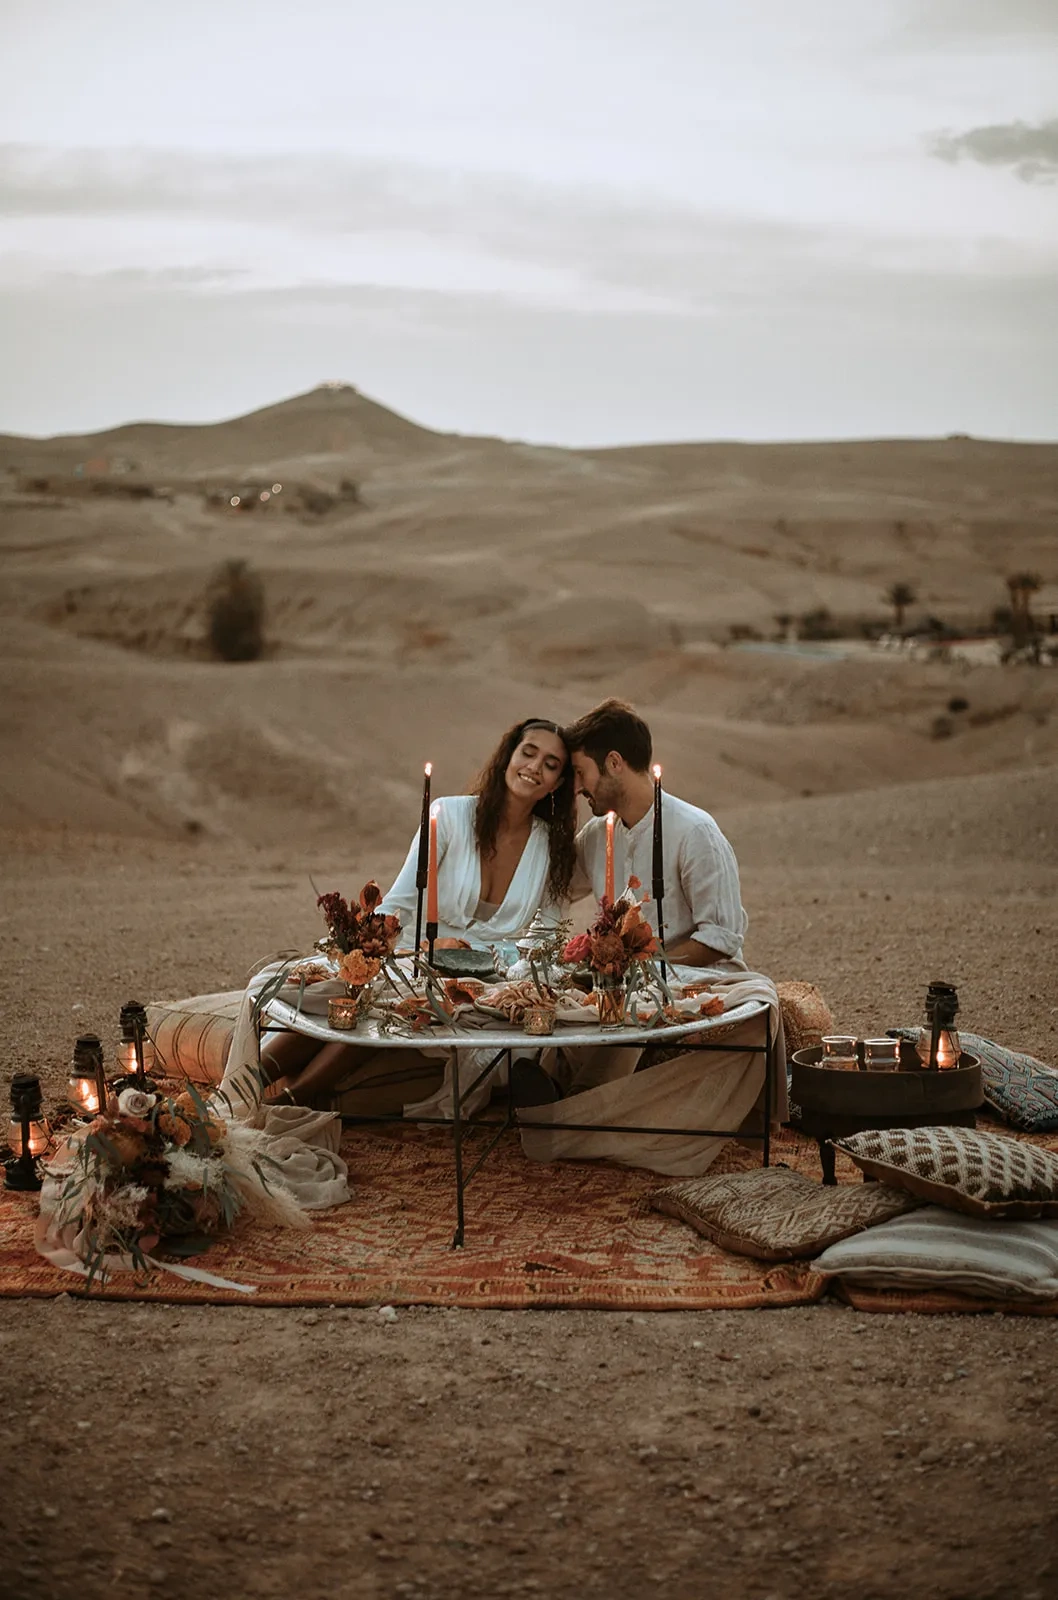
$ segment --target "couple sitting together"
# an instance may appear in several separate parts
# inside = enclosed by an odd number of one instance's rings
[[[567,727],[533,717],[506,732],[471,794],[437,801],[439,946],[485,946],[518,937],[539,912],[560,918],[574,900],[605,892],[607,812],[615,812],[614,881],[617,898],[632,878],[651,883],[653,824],[652,742],[649,728],[630,706],[610,698]],[[538,1062],[527,1040],[526,1060],[517,1064],[516,1098],[543,1119],[559,1094],[582,1096],[574,1121],[633,1121],[674,1083],[679,1127],[737,1127],[753,1107],[763,1082],[763,1059],[737,1052],[737,1070],[719,1070],[727,1055],[698,1056],[698,1079],[705,1072],[715,1093],[686,1095],[688,1053],[652,1068],[649,1097],[640,1083],[614,1090],[641,1065],[641,1050],[606,1046],[556,1053]],[[732,848],[709,813],[665,792],[662,799],[665,848],[665,955],[674,965],[715,970],[719,982],[748,981],[737,998],[774,998],[766,979],[751,985],[741,954],[748,920],[741,903],[738,867]],[[284,1099],[310,1104],[334,1089],[367,1055],[363,1047],[320,1043],[299,1034],[280,1033],[265,1043],[262,1065]],[[418,836],[380,909],[399,918],[407,942],[415,927]],[[528,1153],[543,1159],[580,1152],[556,1131]],[[445,1114],[443,1096],[405,1111],[408,1115]],[[594,816],[576,832],[577,796],[583,796]],[[679,1162],[681,1139],[670,1140],[659,1148]],[[651,899],[642,909],[656,931],[656,905]],[[588,1154],[626,1154],[601,1147],[599,1134]],[[701,1170],[667,1163],[659,1171]],[[397,1051],[389,1050],[385,1066],[395,1068]],[[739,1121],[717,1122],[725,1112]]]

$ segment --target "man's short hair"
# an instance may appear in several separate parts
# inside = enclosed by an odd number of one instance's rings
[[[646,772],[650,765],[652,756],[652,739],[647,723],[626,703],[612,698],[604,701],[563,730],[563,737],[571,755],[583,751],[601,770],[610,751],[616,751],[635,772]]]

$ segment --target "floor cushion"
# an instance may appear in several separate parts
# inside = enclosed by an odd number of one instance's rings
[[[1058,1221],[1000,1221],[962,1215],[940,1207],[928,1206],[830,1246],[813,1265],[819,1273],[836,1276],[851,1286],[912,1290],[935,1289],[997,1299],[1052,1299],[1058,1296]]]
[[[960,1030],[962,1048],[980,1058],[985,1098],[996,1114],[1010,1125],[1027,1132],[1044,1133],[1058,1130],[1058,1070],[1025,1053],[1011,1050],[983,1037]],[[894,1034],[914,1041],[918,1039],[920,1029],[891,1029]]]
[[[834,1022],[832,1013],[820,990],[814,985],[801,981],[784,981],[776,985],[783,1022],[787,1059],[796,1051],[821,1044],[822,1036],[833,1032]]]
[[[999,1218],[1058,1216],[1058,1155],[1004,1135],[963,1128],[935,1126],[864,1131],[832,1142],[867,1174],[933,1203],[968,1214]]]
[[[960,1037],[966,1049],[980,1057],[984,1090],[987,1101],[1003,1120],[1024,1131],[1041,1133],[1058,1131],[1058,1071],[1029,1055],[1007,1049],[979,1036],[961,1033]]]
[[[147,1006],[148,1031],[155,1044],[159,1070],[170,1076],[187,1078],[194,1082],[210,1085],[219,1083],[222,1077],[244,992],[240,990],[198,996],[167,1002],[153,1002]]]
[[[879,1184],[823,1186],[806,1175],[778,1166],[738,1174],[706,1176],[681,1180],[651,1194],[651,1207],[679,1218],[714,1243],[730,1251],[770,1262],[815,1256],[833,1242],[917,1207],[921,1203],[908,1193]]]

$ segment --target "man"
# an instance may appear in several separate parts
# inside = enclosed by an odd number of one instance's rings
[[[651,775],[652,741],[648,725],[626,703],[608,698],[563,731],[581,794],[594,814],[577,836],[580,891],[601,898],[605,885],[606,813],[615,811],[614,886],[618,898],[634,876],[648,893],[652,886],[654,782]],[[743,971],[742,948],[748,920],[741,902],[738,867],[734,852],[713,818],[705,811],[666,792],[662,796],[665,880],[663,909],[666,959],[687,966],[717,966]],[[657,904],[651,899],[644,907],[644,915],[657,929]]]

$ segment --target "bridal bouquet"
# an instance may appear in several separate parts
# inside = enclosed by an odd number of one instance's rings
[[[259,1135],[223,1120],[191,1086],[175,1097],[129,1089],[109,1098],[103,1112],[71,1134],[49,1165],[41,1202],[38,1249],[61,1265],[82,1263],[90,1283],[117,1267],[148,1275],[157,1264],[153,1252],[184,1257],[199,1254],[247,1208],[267,1222],[305,1225],[299,1206],[284,1185],[264,1172],[269,1159],[258,1151]]]
[[[361,891],[358,902],[347,903],[338,892],[318,896],[317,904],[322,911],[328,930],[328,938],[323,944],[329,955],[337,962],[337,976],[352,989],[363,988],[375,978],[395,949],[400,933],[400,923],[397,917],[383,914],[377,910],[383,898],[377,882],[371,880]]]

